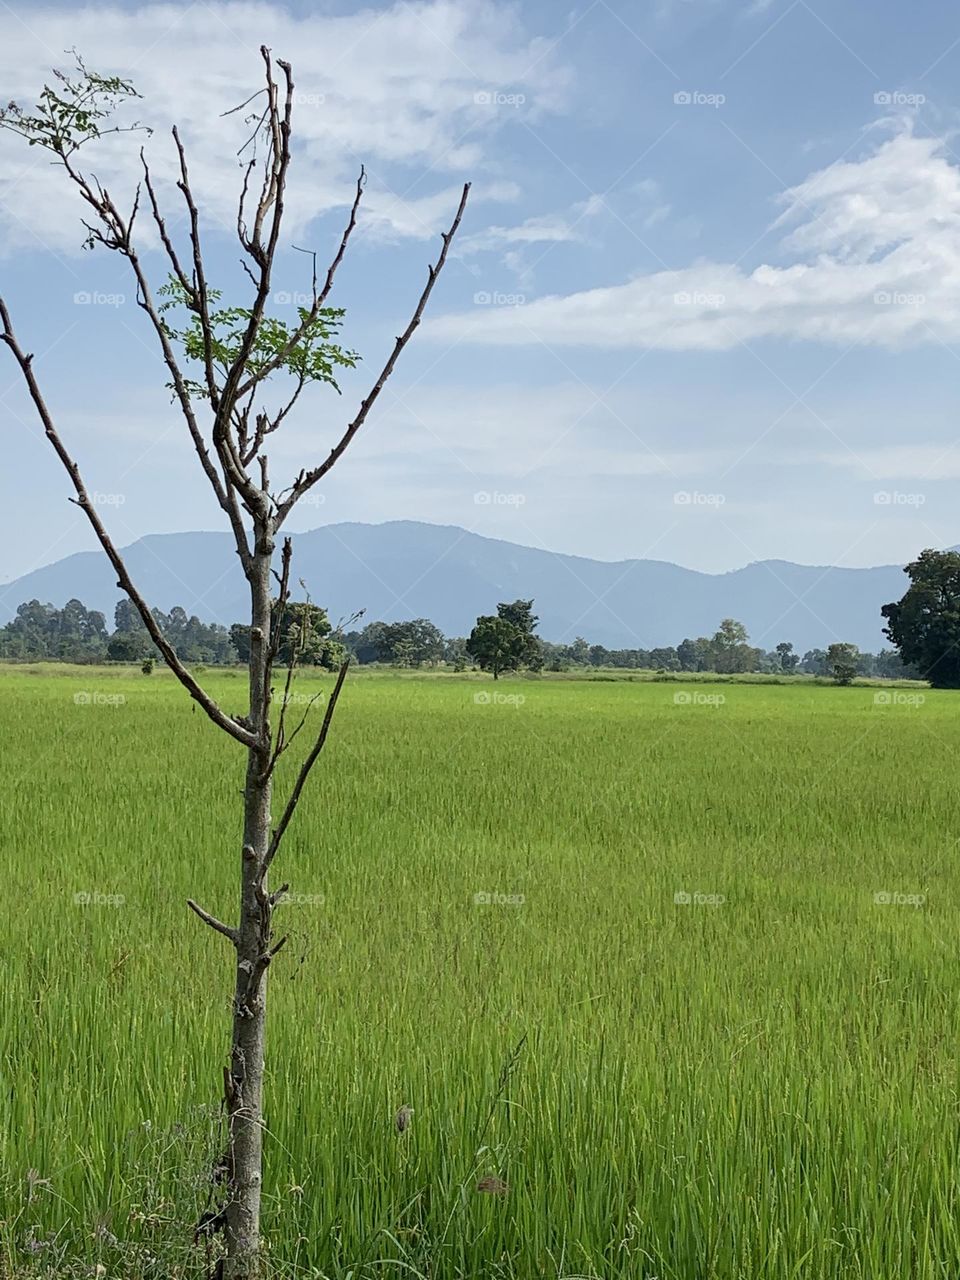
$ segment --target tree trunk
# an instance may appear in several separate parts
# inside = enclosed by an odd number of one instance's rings
[[[241,879],[241,908],[238,936],[231,1061],[225,1092],[229,1131],[230,1195],[226,1210],[226,1239],[225,1280],[254,1280],[258,1273],[263,1137],[262,1093],[265,1052],[267,967],[269,960],[272,907],[268,893],[264,863],[271,837],[271,792],[269,732],[272,536],[258,529],[250,577],[252,605],[249,726],[266,745],[249,750],[246,774]]]

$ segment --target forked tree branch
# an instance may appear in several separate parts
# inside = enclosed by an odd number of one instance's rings
[[[68,157],[62,161],[68,175],[79,188],[83,198],[97,214],[109,234],[109,240],[97,235],[107,247],[121,253],[129,262],[137,283],[137,304],[148,317],[159,341],[164,360],[172,379],[174,391],[200,462],[219,504],[227,516],[234,534],[237,552],[246,574],[250,565],[250,552],[234,489],[228,476],[221,479],[211,458],[197,420],[184,376],[151,292],[145,272],[132,242],[132,220],[126,224],[110,197],[98,184],[95,192],[85,177],[70,162]],[[146,186],[157,227],[175,274],[189,295],[195,296],[196,291],[187,278],[170,239],[156,199],[149,170],[141,150]]]
[[[248,748],[259,747],[258,737],[226,714],[201,686],[183,664],[161,630],[149,606],[136,588],[120,555],[89,498],[79,468],[66,449],[59,435],[35,377],[32,366],[33,356],[24,352],[17,341],[6,305],[0,297],[0,321],[3,327],[0,338],[10,349],[20,369],[47,436],[72,482],[77,495],[76,502],[84,511],[118,578],[118,585],[131,599],[154,643],[175,675],[215,724]]]

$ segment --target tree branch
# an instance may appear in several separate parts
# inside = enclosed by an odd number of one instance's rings
[[[85,177],[72,166],[66,157],[62,161],[69,177],[79,188],[83,198],[96,213],[109,233],[109,239],[85,224],[98,240],[127,258],[137,282],[137,303],[147,315],[158,337],[164,360],[173,381],[173,387],[200,462],[219,504],[230,522],[239,558],[246,575],[250,564],[250,551],[236,499],[229,480],[222,481],[211,459],[194,413],[188,390],[165,327],[152,296],[147,278],[131,240],[130,231],[109,196],[98,184],[95,193]],[[148,167],[141,151],[146,185],[156,224],[176,275],[189,295],[196,298],[196,290],[187,279],[168,235],[154,192]]]
[[[259,738],[226,714],[202,688],[181,662],[161,630],[150,608],[135,586],[121,557],[89,499],[78,466],[67,451],[56,429],[33,372],[31,355],[24,353],[15,336],[7,307],[0,297],[0,318],[3,328],[0,338],[10,349],[20,369],[47,436],[71,480],[77,495],[77,503],[84,511],[104,551],[117,574],[118,584],[127,594],[137,609],[151,638],[172,671],[213,722],[246,747],[259,747]]]
[[[289,492],[289,497],[278,505],[276,525],[278,529],[299,500],[325,475],[329,472],[346,450],[361,427],[393,371],[399,357],[418,326],[437,279],[445,264],[450,245],[458,229],[467,203],[470,187],[468,182],[464,186],[456,214],[450,228],[442,237],[442,248],[436,263],[428,268],[428,278],[411,319],[403,333],[396,340],[395,345],[370,393],[362,403],[359,411],[325,461],[309,472],[302,472]]]
[[[241,384],[262,320],[271,285],[272,270],[283,215],[286,175],[290,160],[291,121],[294,84],[290,64],[278,59],[278,64],[283,71],[286,89],[283,110],[279,106],[277,88],[271,70],[269,50],[263,45],[260,50],[265,64],[271,144],[265,163],[264,181],[251,235],[242,239],[243,244],[260,269],[260,277],[248,324],[238,352],[226,376],[217,415],[218,420],[229,417],[238,399],[242,397]],[[272,208],[266,245],[262,238],[264,223]]]
[[[318,737],[301,768],[280,820],[272,835],[271,840],[261,866],[260,878],[262,882],[271,863],[279,848],[286,830],[295,812],[308,777],[325,744],[349,666],[349,658],[342,665],[328,703]]]
[[[190,218],[189,236],[193,255],[193,290],[194,310],[199,319],[203,338],[205,375],[212,408],[215,413],[218,406],[218,393],[213,364],[213,339],[209,312],[208,291],[203,262],[199,226],[199,214],[191,191],[185,153],[178,131],[174,126],[172,134],[178,153],[181,177],[177,184],[184,197]]]
[[[205,923],[217,932],[228,938],[236,947],[239,942],[239,931],[223,923],[200,907],[193,899],[187,899],[187,906]]]

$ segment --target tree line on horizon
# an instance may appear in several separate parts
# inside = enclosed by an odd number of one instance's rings
[[[286,606],[277,660],[287,664],[295,653],[298,663],[336,670],[347,656],[360,665],[378,664],[408,669],[446,666],[458,671],[476,667],[495,676],[518,670],[559,672],[580,668],[651,669],[667,673],[804,674],[845,679],[860,675],[887,678],[921,678],[917,668],[905,663],[896,649],[867,653],[847,644],[797,653],[787,640],[768,651],[750,644],[746,626],[732,618],[723,619],[712,637],[685,638],[676,646],[612,649],[579,636],[569,643],[552,642],[537,635],[532,599],[500,603],[494,615],[480,616],[469,637],[447,637],[428,618],[397,622],[375,621],[355,630],[334,629],[324,608],[310,602],[291,602]],[[56,661],[83,664],[110,662],[145,664],[161,658],[136,609],[126,598],[117,602],[111,632],[104,614],[72,598],[62,609],[34,600],[20,604],[12,621],[0,629],[0,659],[11,661]],[[246,661],[249,653],[249,627],[204,622],[177,605],[168,612],[153,610],[158,624],[182,662],[225,667]]]

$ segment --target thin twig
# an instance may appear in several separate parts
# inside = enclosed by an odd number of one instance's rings
[[[279,822],[274,830],[271,840],[261,866],[261,882],[274,858],[299,802],[302,791],[311,771],[325,744],[350,662],[349,657],[340,668],[336,682],[328,703],[318,737],[313,747],[302,765],[295,784]]]
[[[187,906],[205,923],[217,932],[228,938],[236,947],[239,942],[239,931],[225,924],[200,907],[193,899],[187,899]]]

